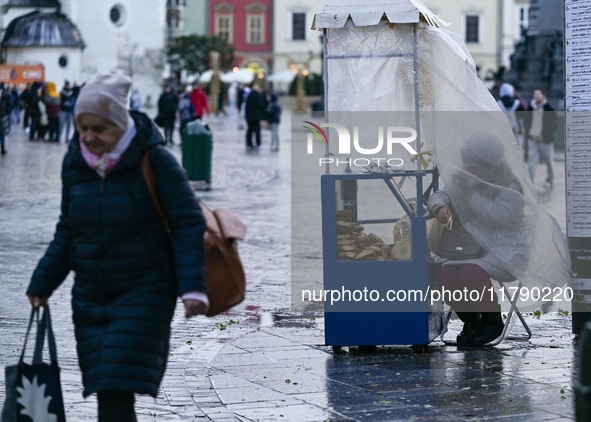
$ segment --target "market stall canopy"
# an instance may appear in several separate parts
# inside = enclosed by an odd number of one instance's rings
[[[315,15],[312,25],[312,29],[336,28],[343,28],[349,17],[355,26],[361,27],[378,25],[384,16],[390,23],[417,23],[421,21],[421,18],[430,25],[435,26],[448,26],[449,24],[442,20],[433,13],[419,0],[391,0],[387,2],[383,0],[331,0],[320,12]]]
[[[210,83],[213,75],[213,70],[207,70],[199,75],[199,83]]]
[[[226,73],[220,77],[220,80],[225,83],[230,83],[234,82],[248,84],[253,81],[255,77],[254,73],[246,69],[240,69],[235,72],[230,72]]]
[[[275,82],[290,83],[293,81],[296,75],[290,70],[286,69],[282,71],[281,72],[270,75],[267,77],[267,81],[271,82]]]

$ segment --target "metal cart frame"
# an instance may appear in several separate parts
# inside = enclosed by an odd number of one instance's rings
[[[423,178],[434,170],[422,170],[420,160],[417,160],[417,170],[386,174],[351,173],[349,169],[343,174],[330,174],[330,165],[326,164],[325,173],[321,178],[323,241],[323,273],[325,290],[360,287],[359,280],[363,280],[363,286],[369,288],[377,283],[372,278],[392,277],[392,289],[418,289],[426,293],[431,289],[429,278],[429,255],[427,244],[426,221],[429,217],[422,214],[422,204],[418,205],[419,213],[413,211],[396,186],[396,179],[404,177],[416,177],[416,194],[418,204],[424,195]],[[412,246],[412,259],[408,261],[339,261],[337,255],[337,227],[336,206],[338,202],[346,203],[345,208],[352,211],[353,221],[364,224],[393,223],[398,219],[357,220],[357,198],[356,194],[357,180],[382,179],[411,220]],[[441,302],[433,304],[428,303],[422,304],[422,311],[418,312],[398,303],[391,303],[383,299],[375,304],[375,312],[356,311],[353,303],[325,304],[325,344],[333,346],[334,352],[339,352],[342,346],[412,345],[415,352],[424,351],[426,345],[440,335],[443,325],[443,306]],[[418,23],[413,23],[413,52],[379,57],[413,57],[414,77],[415,129],[417,133],[417,148],[420,153],[419,82],[418,69],[417,35]],[[325,116],[328,120],[328,61],[355,58],[359,56],[328,56],[328,32],[326,27],[323,31]],[[341,190],[347,197],[337,198],[336,183],[341,184]],[[325,146],[325,159],[330,157],[328,142]]]

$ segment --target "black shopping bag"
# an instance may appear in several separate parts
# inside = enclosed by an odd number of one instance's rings
[[[0,422],[66,422],[60,379],[60,371],[57,361],[57,355],[55,339],[52,330],[49,310],[47,306],[39,323],[39,308],[33,308],[30,319],[21,355],[17,364],[5,367],[6,385],[6,395],[5,402],[0,419]],[[33,361],[31,365],[24,362],[25,349],[33,321],[37,322],[37,335]],[[49,353],[51,362],[48,364],[43,362],[43,350],[45,333],[47,333]]]

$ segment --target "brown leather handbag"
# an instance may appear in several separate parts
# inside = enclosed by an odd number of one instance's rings
[[[206,229],[204,238],[206,257],[205,268],[206,272],[207,294],[210,303],[206,316],[213,316],[227,310],[244,300],[246,287],[246,278],[237,248],[237,241],[244,238],[246,231],[246,226],[234,215],[230,211],[222,209],[211,210],[200,200],[200,205],[206,224]],[[170,229],[157,197],[154,186],[154,176],[149,163],[149,149],[143,154],[141,163],[143,177],[152,197],[154,203],[168,233],[170,234]]]

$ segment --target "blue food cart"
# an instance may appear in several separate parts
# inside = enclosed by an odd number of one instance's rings
[[[316,125],[317,130],[325,130],[325,174],[321,175],[323,273],[325,324],[325,341],[337,353],[344,346],[410,345],[418,352],[442,333],[443,303],[430,293],[434,287],[429,278],[430,254],[428,249],[427,228],[430,217],[423,207],[423,200],[436,185],[433,165],[424,159],[426,151],[420,147],[428,137],[421,133],[420,106],[428,101],[419,89],[419,75],[421,64],[417,50],[417,40],[424,25],[436,25],[436,17],[410,0],[399,0],[391,2],[367,1],[362,6],[350,0],[333,0],[315,16],[313,27],[323,31],[325,123]],[[378,130],[379,140],[373,156],[360,144],[372,137],[364,132],[364,124]],[[415,135],[412,144],[415,154],[409,154],[403,142],[394,140],[396,133],[405,132]],[[375,144],[375,136],[369,143]]]

